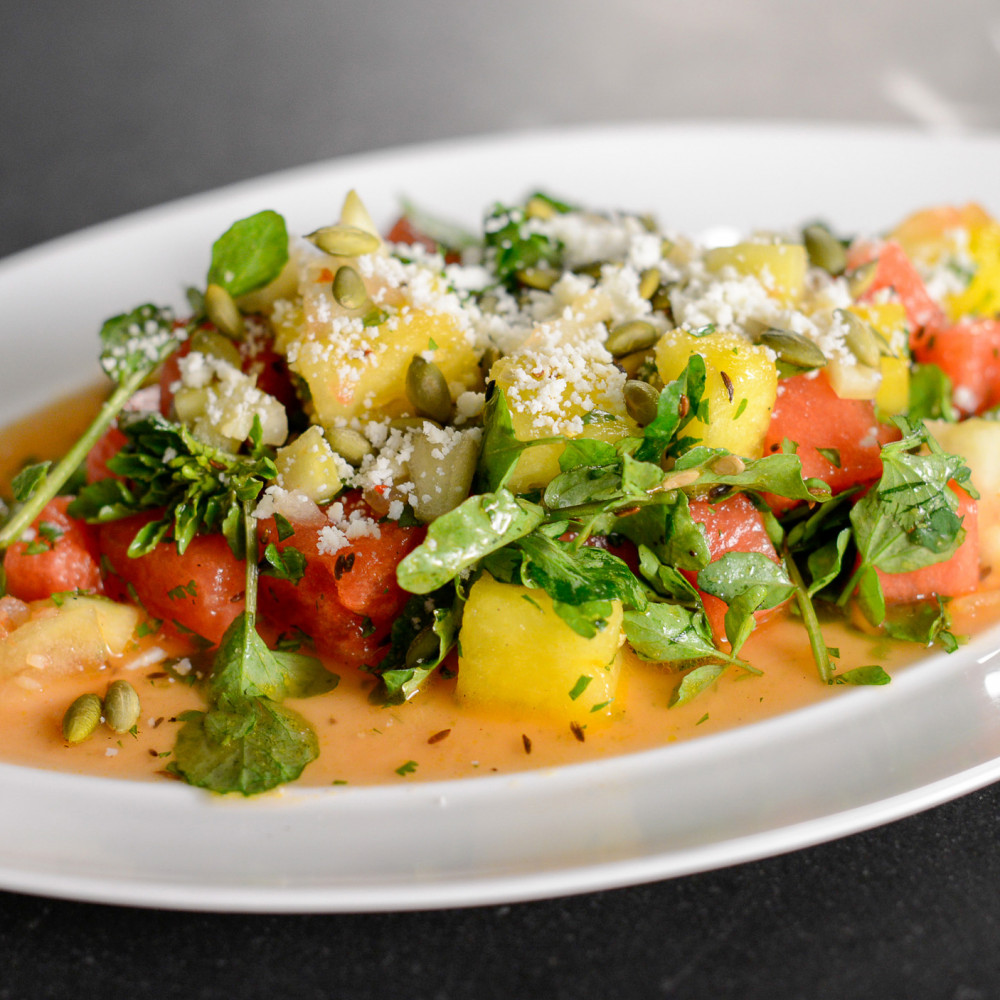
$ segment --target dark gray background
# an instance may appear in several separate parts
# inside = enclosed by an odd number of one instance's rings
[[[629,119],[753,118],[915,124],[942,131],[1000,125],[1000,7],[985,0],[938,3],[782,0],[713,3],[670,0],[349,3],[339,0],[72,3],[6,0],[0,14],[0,255],[130,210],[258,174],[349,152],[482,132]],[[536,997],[947,998],[973,1000],[1000,995],[1000,850],[996,841],[1000,795],[992,788],[889,827],[776,859],[658,884],[556,901],[443,913],[296,917],[182,914],[112,908],[0,894],[0,1000],[109,994],[143,997]],[[818,782],[837,761],[816,762]]]

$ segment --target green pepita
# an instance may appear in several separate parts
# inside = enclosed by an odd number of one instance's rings
[[[656,418],[659,396],[659,391],[646,382],[630,378],[625,384],[623,392],[626,409],[630,417],[640,426],[646,426]]]
[[[116,680],[110,684],[104,700],[104,716],[107,726],[117,733],[127,732],[137,724],[141,709],[139,698],[133,686],[127,680]]]
[[[660,271],[656,268],[647,268],[640,276],[638,287],[639,294],[642,298],[650,300],[660,286],[661,278]]]
[[[411,642],[406,652],[405,661],[407,669],[417,669],[434,660],[440,652],[440,639],[429,625],[418,633]]]
[[[338,269],[334,277],[332,285],[332,292],[337,303],[347,310],[358,310],[363,309],[370,300],[362,276],[352,267],[348,265],[342,265]]]
[[[844,244],[825,226],[818,223],[804,227],[803,238],[810,264],[823,270],[834,276],[842,274],[846,268],[847,256]]]
[[[422,430],[425,423],[430,419],[425,417],[399,417],[390,419],[389,424],[390,429],[403,430]],[[440,422],[433,420],[429,421],[436,426],[441,426]]]
[[[338,224],[317,230],[308,237],[325,253],[336,256],[354,257],[373,252],[379,248],[381,242],[379,237],[370,232],[355,226],[343,224]]]
[[[611,329],[605,343],[607,349],[614,357],[619,357],[639,351],[645,350],[653,346],[659,337],[659,332],[653,324],[643,320],[632,320],[620,324]]]
[[[406,378],[406,389],[407,397],[418,413],[441,423],[447,422],[451,414],[452,402],[446,379],[438,366],[416,354],[408,367]]]
[[[192,335],[189,342],[191,351],[223,360],[237,369],[241,368],[242,360],[239,350],[230,338],[225,336],[216,330],[198,329]]]
[[[549,268],[527,268],[516,271],[516,276],[521,285],[527,287],[543,291],[549,291],[561,277],[560,271]]]
[[[827,365],[827,359],[820,348],[811,340],[799,334],[774,328],[767,328],[757,335],[757,342],[775,352],[780,364],[802,371],[812,370]]]
[[[71,704],[64,715],[62,722],[62,730],[64,738],[69,744],[77,744],[83,742],[91,736],[99,724],[102,713],[102,705],[101,700],[96,694],[88,693],[80,696]]]
[[[241,313],[233,298],[227,290],[218,284],[209,284],[206,290],[204,298],[204,304],[207,317],[217,328],[224,335],[235,340],[242,339],[245,335],[245,324]]]
[[[870,288],[874,282],[878,267],[878,260],[871,260],[851,271],[847,277],[850,294],[855,299],[862,297]]]
[[[878,338],[873,328],[853,312],[843,309],[837,309],[835,315],[845,327],[845,342],[848,348],[858,361],[865,365],[875,368],[879,366],[881,354]]]
[[[325,430],[325,436],[331,448],[352,465],[356,467],[361,465],[365,457],[373,452],[373,447],[366,437],[360,431],[347,427],[330,427]]]

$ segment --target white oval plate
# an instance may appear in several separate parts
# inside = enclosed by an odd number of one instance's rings
[[[966,793],[1000,776],[1000,635],[996,630],[950,656],[934,654],[884,688],[863,690],[742,729],[663,749],[545,772],[379,788],[291,789],[251,802],[214,798],[181,785],[113,781],[0,765],[0,888],[87,900],[184,908],[250,911],[356,911],[438,907],[523,900],[633,884],[776,854],[884,823]],[[779,228],[822,217],[843,230],[877,231],[919,206],[977,199],[995,211],[1000,203],[1000,140],[859,129],[713,125],[648,125],[552,132],[454,142],[344,159],[254,181],[116,220],[0,262],[0,313],[4,319],[0,420],[7,420],[81,382],[95,367],[96,331],[103,318],[145,301],[182,305],[182,287],[203,280],[211,241],[235,220],[267,206],[282,211],[294,231],[307,231],[333,217],[348,187],[357,187],[379,221],[390,221],[403,194],[430,210],[473,225],[492,199],[516,199],[537,186],[592,206],[654,210],[668,227],[700,233],[716,225]]]

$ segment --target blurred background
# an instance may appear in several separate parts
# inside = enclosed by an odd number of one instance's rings
[[[847,0],[826,4],[796,0],[506,0],[502,4],[461,0],[285,0],[176,0],[166,3],[11,1],[4,5],[0,75],[0,254],[145,206],[274,170],[348,153],[457,136],[620,120],[768,119],[914,125],[937,129],[988,128],[1000,124],[1000,8],[994,0],[910,3],[900,0]]]

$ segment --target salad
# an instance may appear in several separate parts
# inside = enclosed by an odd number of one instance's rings
[[[754,632],[791,621],[811,654],[815,689],[890,681],[880,662],[848,662],[826,639],[830,621],[901,643],[957,649],[953,603],[988,590],[1000,545],[996,462],[1000,382],[1000,225],[978,206],[922,210],[879,238],[844,238],[818,222],[793,233],[755,233],[735,245],[704,247],[635,213],[589,211],[541,193],[489,210],[481,233],[470,234],[410,208],[384,237],[352,191],[336,222],[291,239],[282,216],[267,210],[237,222],[214,243],[204,284],[190,290],[187,316],[147,303],[106,321],[99,358],[113,388],[90,427],[57,463],[30,463],[14,477],[2,530],[5,597],[0,598],[0,690],[43,690],[65,674],[77,689],[61,720],[66,754],[104,730],[133,735],[145,724],[132,670],[151,670],[195,686],[200,707],[179,713],[166,767],[173,776],[214,791],[254,794],[296,779],[321,751],[316,729],[290,701],[327,697],[345,671],[364,673],[373,703],[407,709],[443,685],[455,703],[567,729],[582,743],[592,727],[615,724],[635,659],[659,664],[674,707],[705,699],[723,676],[761,674],[744,649]]]

